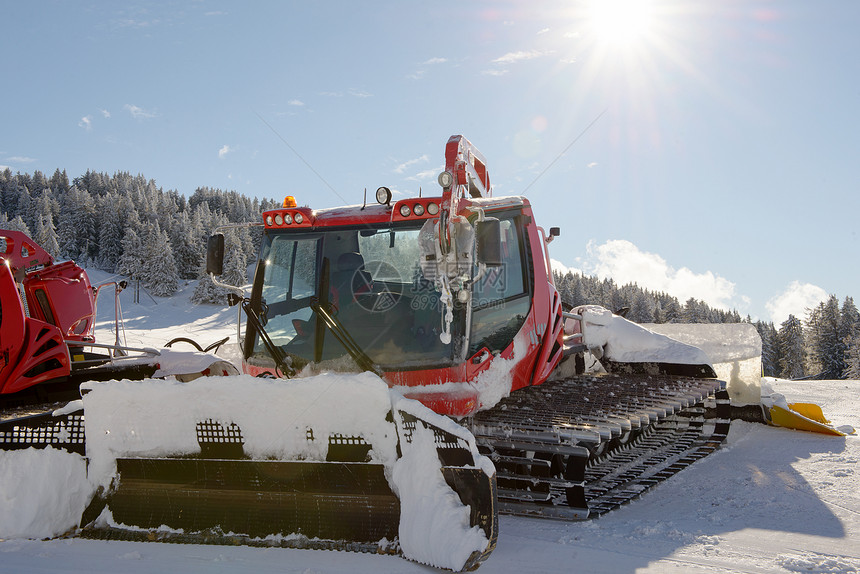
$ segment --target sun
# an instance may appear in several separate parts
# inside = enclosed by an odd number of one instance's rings
[[[634,45],[647,35],[652,23],[652,2],[648,0],[591,0],[589,4],[589,17],[590,25],[596,41],[603,44],[621,47]]]

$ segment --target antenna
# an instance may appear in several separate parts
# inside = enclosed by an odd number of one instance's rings
[[[278,133],[273,126],[266,121],[256,110],[255,113],[260,120],[288,147],[298,159],[302,161],[317,177],[325,185],[345,204],[348,203],[307,161]]]
[[[543,169],[528,186],[525,187],[521,193],[522,196],[533,184],[560,159],[607,111],[608,111],[608,106],[578,135],[574,138],[568,146],[564,148],[564,150]]]
[[[366,186],[364,189],[364,195],[363,204],[361,210],[364,210],[366,206]]]

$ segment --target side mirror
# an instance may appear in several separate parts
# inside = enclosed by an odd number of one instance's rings
[[[207,246],[206,269],[207,273],[215,275],[221,275],[223,271],[224,248],[225,242],[224,235],[220,233],[211,235],[208,239]]]
[[[476,223],[476,239],[477,261],[490,266],[497,266],[502,265],[501,246],[501,229],[500,220],[493,218],[489,218]]]

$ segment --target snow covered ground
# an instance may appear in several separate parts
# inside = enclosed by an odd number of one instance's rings
[[[497,548],[479,571],[486,573],[559,572],[623,573],[628,572],[732,572],[765,573],[807,572],[843,574],[860,572],[860,436],[831,437],[735,421],[725,447],[644,495],[641,499],[592,522],[569,523],[502,516]],[[426,572],[432,569],[395,557],[326,551],[94,541],[75,539],[44,540],[0,539],[0,572],[135,573],[171,571],[194,573],[287,573],[316,574],[341,572],[374,573]],[[228,335],[235,341],[235,310],[188,304],[193,284],[173,298],[154,301],[143,295],[141,305],[132,305],[130,291],[122,295],[129,345],[158,346],[176,336],[189,336],[205,344]],[[792,401],[816,402],[835,425],[860,426],[860,381],[771,382],[772,388]],[[107,298],[100,306],[100,318],[112,320]],[[101,329],[97,334],[104,340],[112,340],[113,334]],[[105,279],[93,272],[94,282]]]

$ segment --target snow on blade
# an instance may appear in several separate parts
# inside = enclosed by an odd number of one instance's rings
[[[724,323],[722,324],[648,324],[643,326],[656,332],[702,349],[707,355],[719,378],[726,381],[733,405],[751,405],[758,404],[762,395],[761,382],[761,366],[762,343],[761,338],[755,326],[749,323]]]
[[[160,350],[157,360],[159,368],[153,375],[156,379],[170,376],[196,374],[204,372],[216,363],[224,363],[223,359],[210,354],[194,351],[182,351],[166,348]],[[230,374],[238,374],[238,370],[234,369]]]
[[[94,483],[107,486],[114,474],[116,457],[161,457],[180,456],[199,452],[196,428],[199,421],[213,420],[226,428],[235,423],[241,430],[244,452],[253,459],[304,460],[326,460],[329,435],[361,436],[372,445],[371,458],[385,466],[389,484],[401,501],[400,543],[405,556],[420,562],[459,571],[473,553],[487,548],[487,539],[480,527],[469,527],[470,510],[444,480],[432,431],[418,423],[411,444],[400,443],[403,457],[397,461],[397,428],[387,417],[393,408],[405,411],[459,438],[468,446],[479,468],[490,476],[496,471],[488,458],[479,455],[473,435],[452,420],[434,413],[419,403],[389,391],[387,384],[372,373],[356,374],[326,374],[290,381],[262,379],[246,375],[230,377],[202,377],[186,383],[164,380],[93,382],[85,384],[84,407],[90,475]],[[308,440],[308,428],[313,430],[314,440]]]
[[[82,513],[95,491],[87,479],[86,462],[80,455],[50,448],[43,449],[32,448],[14,451],[0,451],[0,539],[15,538],[46,538],[58,536],[77,527]]]
[[[593,304],[574,308],[573,312],[582,316],[583,343],[591,350],[595,350],[613,361],[631,363],[656,362],[694,365],[701,364],[710,364],[709,358],[701,349],[653,332],[622,317],[613,314],[605,308]]]
[[[418,562],[459,572],[473,553],[483,551],[489,542],[480,527],[470,527],[470,509],[464,505],[442,476],[432,431],[419,424],[413,433],[411,445],[394,465],[391,482],[401,502],[401,513],[399,529],[399,541],[404,556]]]
[[[396,456],[396,437],[393,426],[385,421],[391,407],[387,385],[372,373],[355,375],[328,374],[306,379],[286,381],[262,379],[246,375],[230,377],[203,377],[187,383],[164,380],[93,382],[83,385],[88,391],[84,397],[87,446],[91,477],[100,484],[109,484],[117,456],[159,457],[198,453],[196,423],[210,419],[227,427],[234,423],[241,429],[245,453],[255,459],[303,459],[325,460],[329,435],[337,433],[352,436],[360,434],[373,446],[372,455],[377,462],[388,463]],[[317,440],[307,441],[307,428],[312,428]]]

